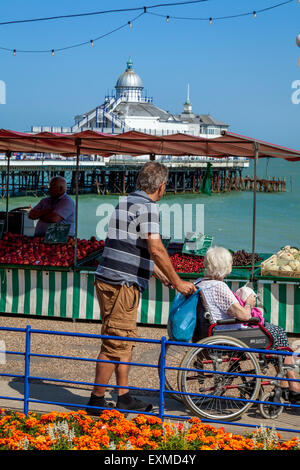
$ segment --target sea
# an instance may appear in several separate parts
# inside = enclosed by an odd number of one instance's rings
[[[300,247],[300,162],[290,162],[277,158],[263,158],[258,161],[257,168],[258,177],[265,178],[286,178],[286,192],[270,193],[256,193],[255,240],[255,252],[260,253],[275,253],[283,246],[288,245]],[[234,251],[243,250],[250,252],[252,248],[253,226],[253,191],[241,192],[234,191],[226,193],[200,194],[169,194],[164,196],[159,205],[163,204],[177,209],[182,208],[182,215],[185,207],[194,208],[201,207],[201,226],[192,225],[189,231],[199,231],[213,238],[213,245],[223,246]],[[103,240],[107,227],[107,223],[111,211],[119,201],[119,196],[106,196],[95,194],[87,194],[78,196],[78,238],[89,238],[94,235]],[[9,210],[30,205],[34,206],[42,198],[33,196],[27,197],[9,197]],[[175,241],[184,240],[186,233],[182,230],[181,238],[178,232],[178,217],[176,213],[170,217],[170,228],[162,235]],[[250,161],[250,167],[243,170],[243,176],[253,175],[253,161]],[[0,211],[5,210],[6,204],[5,199],[0,199]],[[197,221],[195,210],[191,216]]]

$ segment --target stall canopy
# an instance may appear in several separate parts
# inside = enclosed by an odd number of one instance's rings
[[[8,158],[6,192],[6,205],[8,213],[9,171],[9,163],[12,152],[37,153],[52,153],[67,156],[76,156],[77,160],[76,169],[76,211],[75,234],[75,266],[77,258],[78,202],[78,172],[80,155],[99,155],[105,157],[116,155],[130,155],[134,157],[142,155],[199,156],[206,156],[221,158],[233,156],[254,159],[253,221],[252,228],[252,279],[254,275],[256,205],[256,166],[259,158],[280,158],[290,161],[300,161],[300,151],[294,150],[230,132],[223,132],[220,137],[207,139],[184,134],[173,134],[165,136],[158,136],[132,131],[116,135],[110,135],[88,130],[72,134],[64,134],[45,132],[35,134],[18,132],[2,129],[0,133],[0,152],[5,152]]]
[[[277,158],[282,158],[289,161],[300,161],[300,151],[283,147],[233,133],[225,132],[219,138],[203,138],[182,134],[175,134],[164,136],[158,136],[132,131],[116,135],[110,135],[88,130],[72,134],[64,134],[45,132],[34,134],[17,132],[3,129],[0,132],[0,152],[55,153],[68,156],[77,155],[79,150],[81,155],[88,155],[95,154],[107,157],[119,154],[136,156],[153,154],[157,155],[190,156],[211,156],[217,158],[232,156],[252,158],[262,158],[266,157]]]

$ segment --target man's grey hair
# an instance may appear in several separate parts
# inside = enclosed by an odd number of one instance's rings
[[[61,186],[65,188],[65,191],[67,188],[67,183],[66,179],[62,176],[60,175],[56,175],[51,178],[49,183],[60,183]]]
[[[232,256],[230,252],[225,248],[216,246],[217,247],[212,247],[208,249],[206,254],[204,260],[205,275],[209,277],[214,279],[221,280],[231,272],[232,268]]]
[[[137,178],[136,189],[144,191],[149,194],[153,194],[159,187],[163,183],[167,183],[168,177],[168,170],[166,166],[158,162],[147,162],[140,171]]]

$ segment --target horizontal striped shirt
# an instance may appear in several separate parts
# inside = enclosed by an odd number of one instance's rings
[[[148,233],[159,234],[160,227],[159,212],[157,204],[143,191],[136,191],[121,199],[110,219],[108,229],[102,260],[97,269],[95,274],[97,279],[110,284],[119,285],[126,284],[129,286],[135,284],[142,293],[145,290],[153,271],[154,264],[149,252],[147,242]]]

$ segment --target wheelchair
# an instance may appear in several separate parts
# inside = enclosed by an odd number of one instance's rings
[[[199,343],[198,347],[167,344],[166,352],[165,388],[174,399],[180,401],[195,415],[201,418],[212,420],[234,421],[247,411],[257,400],[264,403],[257,403],[259,413],[266,419],[275,419],[282,413],[284,400],[281,383],[284,379],[287,369],[297,367],[284,364],[284,355],[272,354],[273,339],[269,332],[262,326],[258,325],[259,319],[253,318],[247,322],[234,319],[230,319],[214,322],[208,309],[201,289],[197,307],[197,323],[192,343]],[[225,327],[237,323],[245,325],[242,329],[234,330]],[[270,353],[253,352],[246,349],[270,350]],[[225,329],[215,329],[221,324]],[[280,350],[292,351],[289,347]],[[229,348],[237,348],[235,351]]]

